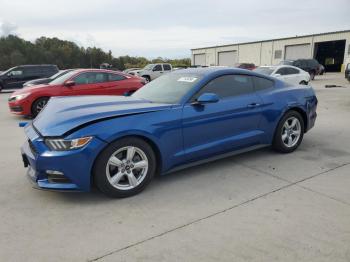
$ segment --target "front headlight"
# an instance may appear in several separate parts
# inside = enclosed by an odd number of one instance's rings
[[[68,140],[64,139],[45,139],[45,143],[51,150],[58,151],[64,151],[78,149],[83,147],[89,143],[91,141],[92,137],[84,137],[80,138]]]
[[[10,97],[9,100],[10,101],[17,101],[25,98],[29,96],[31,94],[29,93],[22,93],[24,94],[15,95]]]

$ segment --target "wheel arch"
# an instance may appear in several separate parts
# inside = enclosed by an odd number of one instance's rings
[[[121,139],[130,138],[136,138],[140,139],[144,141],[151,146],[151,147],[155,154],[157,163],[156,168],[156,172],[155,176],[157,176],[161,173],[162,167],[162,159],[161,152],[158,145],[157,144],[154,140],[149,137],[145,135],[139,134],[125,134],[108,142],[97,154],[93,164],[91,167],[90,186],[90,187],[94,186],[94,178],[92,174],[92,170],[93,170],[97,159],[100,154],[112,143]]]
[[[277,129],[278,124],[284,116],[286,114],[291,111],[295,111],[299,113],[302,117],[304,124],[304,133],[306,133],[307,128],[308,124],[308,120],[307,115],[305,111],[305,110],[300,107],[296,106],[291,106],[286,109],[280,117],[275,128],[275,132],[274,133],[276,132],[276,127]]]
[[[148,80],[151,80],[151,76],[149,74],[145,74],[140,77],[142,77],[146,78],[146,77],[150,79]]]
[[[49,99],[52,97],[47,95],[42,95],[37,97],[32,101],[32,103],[30,105],[30,111],[33,115],[33,105],[36,104],[34,103],[40,99],[45,98]]]
[[[285,113],[289,112],[290,111],[295,111],[297,112],[302,116],[304,124],[304,133],[306,133],[307,128],[308,124],[308,120],[306,112],[301,108],[299,107],[292,107],[288,109]]]

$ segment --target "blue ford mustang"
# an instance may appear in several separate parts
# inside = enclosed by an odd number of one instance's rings
[[[106,194],[113,197],[127,197],[138,193],[144,189],[154,175],[167,173],[184,167],[225,156],[266,146],[271,146],[278,151],[285,153],[293,152],[302,141],[304,133],[314,126],[316,115],[317,99],[312,88],[308,86],[292,86],[274,78],[244,70],[236,69],[208,68],[180,70],[160,77],[128,97],[106,96],[81,96],[52,98],[45,108],[32,123],[24,127],[28,138],[22,148],[23,161],[27,168],[27,175],[37,188],[64,191],[88,191],[93,185]]]

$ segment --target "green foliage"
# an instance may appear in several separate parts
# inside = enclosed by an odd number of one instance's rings
[[[41,37],[36,39],[34,43],[25,40],[17,36],[10,35],[6,37],[0,37],[0,71],[5,70],[11,67],[23,64],[56,64],[60,69],[73,68],[98,68],[103,63],[107,63],[120,70],[123,70],[127,68],[139,67],[141,68],[150,63],[166,62],[171,64],[175,67],[182,67],[189,66],[191,62],[189,58],[181,59],[168,59],[159,57],[152,60],[142,57],[121,56],[115,58],[110,50],[106,52],[99,48],[93,47],[84,48],[79,46],[73,42],[54,38]]]

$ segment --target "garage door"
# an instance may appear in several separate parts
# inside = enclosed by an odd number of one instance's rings
[[[218,55],[218,65],[221,66],[234,66],[237,62],[238,61],[237,56],[237,52],[235,51],[229,51],[227,52],[219,52]]]
[[[194,57],[194,65],[205,66],[206,64],[206,55],[204,54],[195,54]]]
[[[310,44],[301,44],[303,45],[298,45],[286,46],[285,49],[285,59],[292,60],[301,59],[305,59],[310,58]]]

